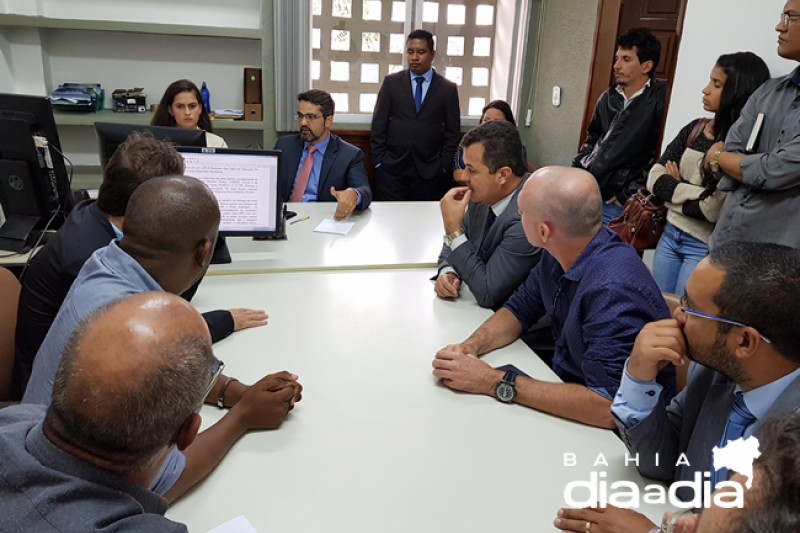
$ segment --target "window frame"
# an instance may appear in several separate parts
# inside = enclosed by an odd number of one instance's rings
[[[275,72],[282,74],[275,76],[275,122],[277,131],[292,131],[296,129],[293,117],[296,106],[296,95],[312,87],[312,0],[275,0],[274,5],[274,20],[285,22],[274,27]],[[504,99],[510,104],[516,116],[521,118],[518,107],[520,103],[527,42],[532,0],[495,0],[496,20],[492,62],[489,85],[490,99]],[[424,0],[406,0],[406,11],[405,28],[423,27],[422,18]],[[347,112],[335,114],[335,122],[340,125],[370,126],[372,114]],[[461,126],[472,127],[478,123],[479,117],[464,114],[462,109]],[[446,51],[447,43],[437,43],[437,53],[443,46]],[[508,57],[508,61],[502,61],[501,57]],[[405,57],[403,53],[403,66],[405,69]]]

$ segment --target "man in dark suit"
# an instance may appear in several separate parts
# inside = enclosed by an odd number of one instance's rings
[[[331,133],[335,104],[329,93],[321,90],[314,89],[298,94],[297,120],[300,129],[299,134],[278,139],[274,148],[283,151],[279,172],[280,189],[284,201],[303,202],[337,202],[334,218],[338,220],[344,219],[356,209],[362,210],[368,207],[372,199],[372,193],[365,170],[363,154],[361,150]]]
[[[669,483],[704,478],[704,472],[711,472],[710,482],[714,487],[727,481],[728,471],[712,469],[712,449],[752,435],[759,437],[763,421],[769,417],[784,417],[800,409],[800,315],[795,311],[800,295],[800,250],[771,243],[728,242],[716,248],[696,267],[686,285],[686,293],[671,319],[656,321],[645,326],[637,338],[612,407],[612,414],[641,474]],[[655,526],[631,509],[604,508],[561,510],[555,526],[564,531],[621,531],[613,523],[638,524],[627,531],[646,531]],[[685,389],[668,406],[658,395],[659,386],[652,381],[659,369],[669,365],[687,365],[692,360]],[[689,486],[682,485],[676,491],[678,497],[698,507],[709,504]]]
[[[457,86],[431,69],[435,54],[432,34],[425,30],[414,30],[409,34],[406,44],[406,61],[409,69],[386,76],[379,92],[373,116],[371,132],[371,153],[376,171],[376,199],[397,201],[412,200],[440,200],[452,184],[452,160],[459,141],[460,127],[460,112]]]
[[[440,202],[446,240],[438,261],[439,272],[435,286],[436,295],[444,299],[457,298],[462,282],[468,286],[480,306],[497,309],[526,278],[540,256],[540,249],[532,246],[523,232],[518,205],[518,196],[523,186],[526,166],[521,140],[515,126],[505,121],[487,122],[468,132],[461,141],[464,152],[466,187],[452,188]]]

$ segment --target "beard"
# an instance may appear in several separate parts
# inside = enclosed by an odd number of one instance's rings
[[[299,133],[301,138],[303,141],[313,143],[321,137],[315,134],[310,128],[307,129],[301,129]]]
[[[738,383],[744,382],[746,377],[745,373],[736,357],[730,352],[726,344],[726,335],[728,334],[718,330],[715,339],[711,344],[703,346],[698,346],[691,343],[687,337],[688,346],[687,355],[689,359],[702,365],[722,373]]]

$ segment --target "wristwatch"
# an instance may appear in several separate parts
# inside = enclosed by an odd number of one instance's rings
[[[499,381],[495,387],[495,397],[500,401],[506,403],[513,403],[515,399],[516,395],[515,382],[517,375],[515,372],[507,371],[500,382]]]
[[[459,229],[459,230],[444,236],[444,242],[448,247],[452,247],[453,243],[455,239],[462,235],[464,235],[464,233],[463,229]]]
[[[717,150],[713,155],[709,163],[709,167],[712,173],[716,175],[720,173],[720,169],[719,160],[721,154],[724,150]]]

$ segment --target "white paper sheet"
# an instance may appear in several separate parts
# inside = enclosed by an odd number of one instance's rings
[[[250,521],[243,515],[240,515],[208,531],[207,533],[258,533]]]
[[[313,230],[316,232],[347,235],[355,224],[354,222],[336,221],[329,219],[325,219]]]

